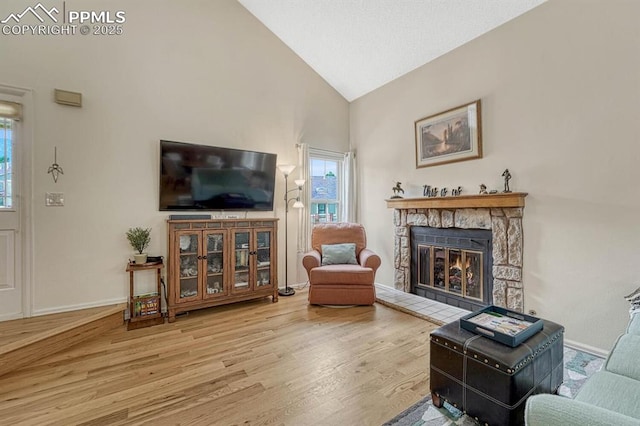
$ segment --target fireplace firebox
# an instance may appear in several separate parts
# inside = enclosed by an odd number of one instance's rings
[[[491,230],[446,228],[414,226],[410,228],[411,254],[411,293],[468,310],[476,310],[492,304],[492,289],[493,285],[492,266],[492,234]]]

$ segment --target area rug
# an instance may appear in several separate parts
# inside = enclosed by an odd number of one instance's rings
[[[445,402],[442,408],[438,409],[432,405],[430,395],[423,399],[384,424],[383,426],[449,426],[453,425],[464,426],[477,426],[480,424],[470,417],[465,415],[454,407]],[[565,347],[564,352],[564,373],[563,382],[559,389],[558,394],[572,399],[580,388],[591,375],[601,369],[605,359],[590,354]]]

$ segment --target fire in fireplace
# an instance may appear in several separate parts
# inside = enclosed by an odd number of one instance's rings
[[[492,234],[490,230],[471,230],[452,228],[436,228],[413,226],[410,233],[412,250],[411,261],[411,293],[470,310],[478,309],[492,303]]]

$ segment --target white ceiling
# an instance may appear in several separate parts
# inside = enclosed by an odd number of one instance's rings
[[[349,101],[353,100],[415,69],[541,4],[547,0],[237,0]]]

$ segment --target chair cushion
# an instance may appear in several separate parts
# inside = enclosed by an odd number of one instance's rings
[[[632,334],[625,334],[619,337],[609,355],[604,368],[608,371],[614,373],[638,380],[640,380],[640,363],[638,363],[638,356],[640,356],[640,336]]]
[[[638,381],[606,371],[601,371],[594,374],[585,384],[580,390],[575,400],[592,404],[596,406],[636,418],[640,418],[640,404],[638,404]]]
[[[356,246],[355,243],[344,243],[338,244],[322,245],[322,265],[349,264],[358,264],[356,260],[355,251]]]
[[[374,271],[370,268],[365,268],[358,265],[329,265],[313,268],[310,272],[309,280],[312,286],[318,284],[340,284],[373,285],[375,277]]]

